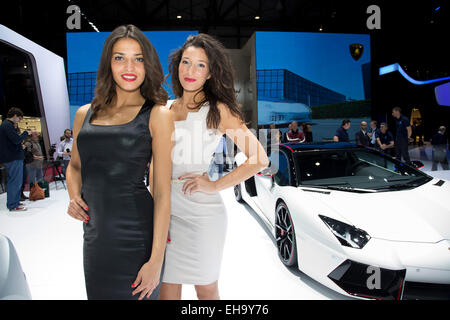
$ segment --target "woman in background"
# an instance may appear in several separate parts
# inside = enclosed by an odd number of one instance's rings
[[[40,142],[38,132],[33,132],[30,139],[25,142],[25,150],[31,152],[33,156],[33,162],[26,164],[28,174],[29,184],[34,184],[35,182],[39,182],[44,180],[43,173],[43,168],[44,156]]]
[[[116,28],[106,39],[100,61],[94,98],[91,104],[83,106],[77,111],[73,127],[74,135],[72,155],[67,171],[67,178],[70,200],[68,212],[73,218],[84,221],[84,244],[83,248],[85,279],[88,299],[158,299],[163,262],[168,230],[170,209],[171,139],[173,127],[170,111],[166,108],[167,94],[162,86],[164,75],[156,52],[146,36],[132,24]],[[152,155],[155,169],[153,195],[150,194],[143,181],[145,169]]]

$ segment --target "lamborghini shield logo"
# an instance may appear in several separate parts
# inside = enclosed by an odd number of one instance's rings
[[[357,61],[360,59],[363,53],[364,46],[361,44],[352,44],[349,46],[351,55],[354,60]]]

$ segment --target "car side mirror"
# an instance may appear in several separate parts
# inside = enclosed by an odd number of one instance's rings
[[[420,161],[416,160],[412,161],[411,160],[411,165],[416,169],[420,169],[424,167],[424,163]]]
[[[270,165],[258,173],[258,175],[265,176],[271,176],[273,177],[277,172],[277,170],[272,167]]]

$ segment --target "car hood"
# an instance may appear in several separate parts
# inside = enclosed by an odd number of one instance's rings
[[[450,239],[450,184],[447,180],[442,186],[433,185],[440,179],[435,179],[415,189],[369,193],[356,193],[340,191],[332,191],[328,194],[324,193],[308,192],[308,196],[312,197],[321,202],[320,210],[329,209],[329,212],[316,212],[319,214],[327,216],[355,226],[366,231],[371,237],[395,241],[422,242],[434,243],[444,239]]]

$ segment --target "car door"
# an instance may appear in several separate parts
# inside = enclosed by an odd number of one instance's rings
[[[283,151],[277,150],[273,150],[269,157],[270,161],[270,165],[268,169],[256,175],[255,176],[255,184],[257,192],[258,201],[261,206],[261,210],[273,226],[275,223],[275,214],[274,216],[276,200],[274,193],[276,189],[290,184],[289,167],[288,157]]]

